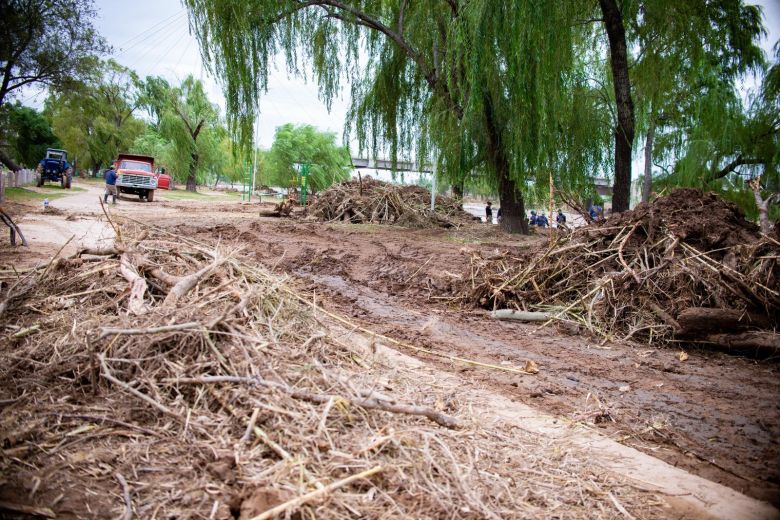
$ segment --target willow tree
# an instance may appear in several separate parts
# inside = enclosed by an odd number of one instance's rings
[[[615,181],[613,193],[613,211],[628,210],[631,176],[631,164],[636,122],[634,91],[637,79],[632,79],[637,70],[631,71],[632,67],[643,61],[649,65],[647,73],[661,85],[672,76],[674,80],[665,82],[673,87],[682,79],[674,72],[702,64],[702,59],[709,60],[718,68],[723,80],[733,82],[736,76],[747,69],[756,66],[761,60],[756,41],[763,33],[760,7],[745,5],[744,0],[638,0],[598,0],[598,10],[607,35],[614,92],[615,122]],[[661,87],[656,93],[656,103],[670,100]],[[658,123],[650,116],[648,130],[655,130],[653,123]],[[696,82],[685,87],[696,88]],[[646,102],[653,104],[653,95]]]
[[[50,120],[56,134],[70,154],[71,158],[77,158],[81,165],[88,166],[95,173],[101,166],[105,167],[120,152],[128,151],[133,142],[144,130],[145,124],[134,116],[141,102],[141,83],[136,73],[112,60],[100,61],[93,59],[89,71],[80,77],[80,82],[61,89],[53,89],[45,104],[45,115]]]
[[[395,162],[399,155],[415,156],[421,164],[435,156],[446,179],[460,184],[470,171],[483,171],[498,192],[503,212],[502,226],[513,232],[526,230],[523,191],[537,174],[547,175],[562,162],[569,151],[560,149],[558,139],[562,133],[557,114],[571,105],[570,88],[579,81],[573,71],[580,27],[572,22],[577,15],[574,3],[548,0],[533,4],[520,0],[501,2],[486,0],[434,0],[414,3],[407,0],[229,0],[225,1],[185,0],[205,58],[217,76],[223,78],[231,127],[248,142],[259,96],[266,87],[269,69],[277,55],[282,55],[290,72],[314,77],[327,104],[347,81],[353,85],[348,124],[362,149],[385,150]],[[585,169],[579,168],[564,175],[584,175]]]
[[[165,79],[157,77],[148,77],[144,86],[144,104],[153,118],[154,129],[162,138],[171,142],[170,168],[176,179],[185,179],[187,191],[197,191],[197,185],[220,159],[219,144],[223,136],[220,131],[218,107],[209,100],[201,82],[190,75],[178,86],[172,86]]]
[[[276,128],[273,145],[265,158],[264,182],[273,186],[288,186],[296,180],[298,174],[295,169],[295,163],[306,163],[310,165],[308,183],[308,187],[315,192],[323,190],[337,182],[350,180],[351,158],[347,147],[339,146],[336,142],[336,134],[329,132],[322,132],[310,125],[294,125],[289,123]]]

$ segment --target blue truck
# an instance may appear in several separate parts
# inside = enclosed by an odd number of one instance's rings
[[[67,159],[67,153],[65,150],[53,149],[49,148],[46,152],[45,158],[40,161],[36,170],[38,174],[37,186],[42,187],[46,181],[59,182],[63,189],[71,189],[71,183],[73,170]]]

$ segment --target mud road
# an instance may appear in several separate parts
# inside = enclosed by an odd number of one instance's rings
[[[467,377],[470,383],[556,416],[561,421],[584,425],[669,463],[753,497],[780,504],[780,386],[777,359],[759,359],[689,348],[652,348],[639,344],[601,341],[572,330],[491,320],[485,311],[468,307],[453,296],[453,290],[469,278],[471,251],[486,254],[534,247],[543,237],[509,237],[492,226],[476,224],[461,230],[413,230],[389,227],[321,223],[257,217],[258,205],[221,201],[164,201],[147,204],[126,200],[108,210],[119,219],[128,217],[156,223],[170,231],[210,242],[235,243],[266,266],[289,276],[326,308],[360,326],[434,352],[505,367],[522,367],[530,360],[539,366],[539,374],[522,375],[450,362],[440,356],[412,350],[398,349],[441,369]],[[37,208],[19,206],[15,211],[23,230],[41,228],[34,232],[31,251],[12,250],[4,243],[0,251],[0,265],[41,262],[73,235],[81,234],[67,246],[108,238],[112,233],[95,198],[99,188],[90,187],[87,194],[78,194],[56,201],[63,214],[45,215]],[[689,356],[681,362],[681,350]]]

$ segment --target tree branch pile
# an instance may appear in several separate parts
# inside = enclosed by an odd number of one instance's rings
[[[121,240],[110,247],[87,250],[34,271],[17,285],[0,324],[0,432],[2,488],[3,508],[110,518],[268,518],[280,515],[296,518],[487,518],[565,516],[572,518],[614,517],[617,513],[608,496],[619,497],[623,507],[635,514],[658,510],[656,497],[616,481],[587,463],[587,454],[499,423],[484,426],[467,414],[477,404],[460,391],[420,382],[420,373],[392,364],[369,348],[346,343],[354,331],[333,332],[277,277],[233,251],[208,246],[164,230],[127,227],[118,227]]]
[[[350,181],[337,184],[318,194],[315,201],[309,209],[310,213],[322,221],[346,221],[354,223],[395,224],[402,226],[422,228],[431,227],[456,227],[475,220],[473,216],[464,211],[458,201],[446,196],[436,196],[435,211],[430,210],[431,193],[427,189],[414,185],[403,186],[387,183],[367,177],[359,181]]]
[[[545,248],[522,257],[472,258],[471,272],[461,293],[467,301],[491,309],[509,308],[525,311],[550,311],[554,320],[572,321],[591,332],[606,338],[625,340],[631,338],[651,343],[665,343],[675,340],[775,351],[780,343],[780,242],[773,236],[761,234],[757,226],[747,221],[737,207],[713,194],[694,189],[679,189],[666,196],[599,223],[576,229],[571,234],[559,235]]]

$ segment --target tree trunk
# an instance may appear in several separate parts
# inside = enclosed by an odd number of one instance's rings
[[[522,194],[518,189],[515,181],[510,178],[508,164],[506,164],[501,170],[497,171],[499,184],[499,200],[502,213],[501,226],[504,230],[510,233],[515,233],[528,234],[528,223],[525,217],[524,202]]]
[[[461,180],[452,185],[453,198],[460,204],[462,204],[464,188],[464,181]]]
[[[525,216],[523,196],[514,180],[510,176],[510,164],[503,143],[502,137],[495,118],[492,100],[486,95],[485,106],[487,149],[487,160],[497,177],[500,204],[502,213],[501,226],[504,230],[510,233],[517,233],[528,234],[528,223]]]
[[[186,191],[197,192],[197,170],[199,159],[199,155],[196,153],[191,153],[191,161],[189,170],[189,174],[187,178],[186,185]]]
[[[651,116],[650,123],[647,133],[644,154],[645,165],[644,166],[644,175],[642,193],[642,202],[649,202],[652,189],[652,154],[656,124],[655,118]]]
[[[613,188],[612,212],[622,212],[629,209],[631,176],[632,148],[635,130],[635,122],[634,107],[631,95],[625,31],[621,13],[616,0],[599,0],[609,41],[614,88],[615,92],[617,115],[617,122],[615,130],[615,176]]]
[[[0,149],[0,162],[7,166],[11,171],[16,172],[22,169],[10,156],[6,154],[4,150]]]

